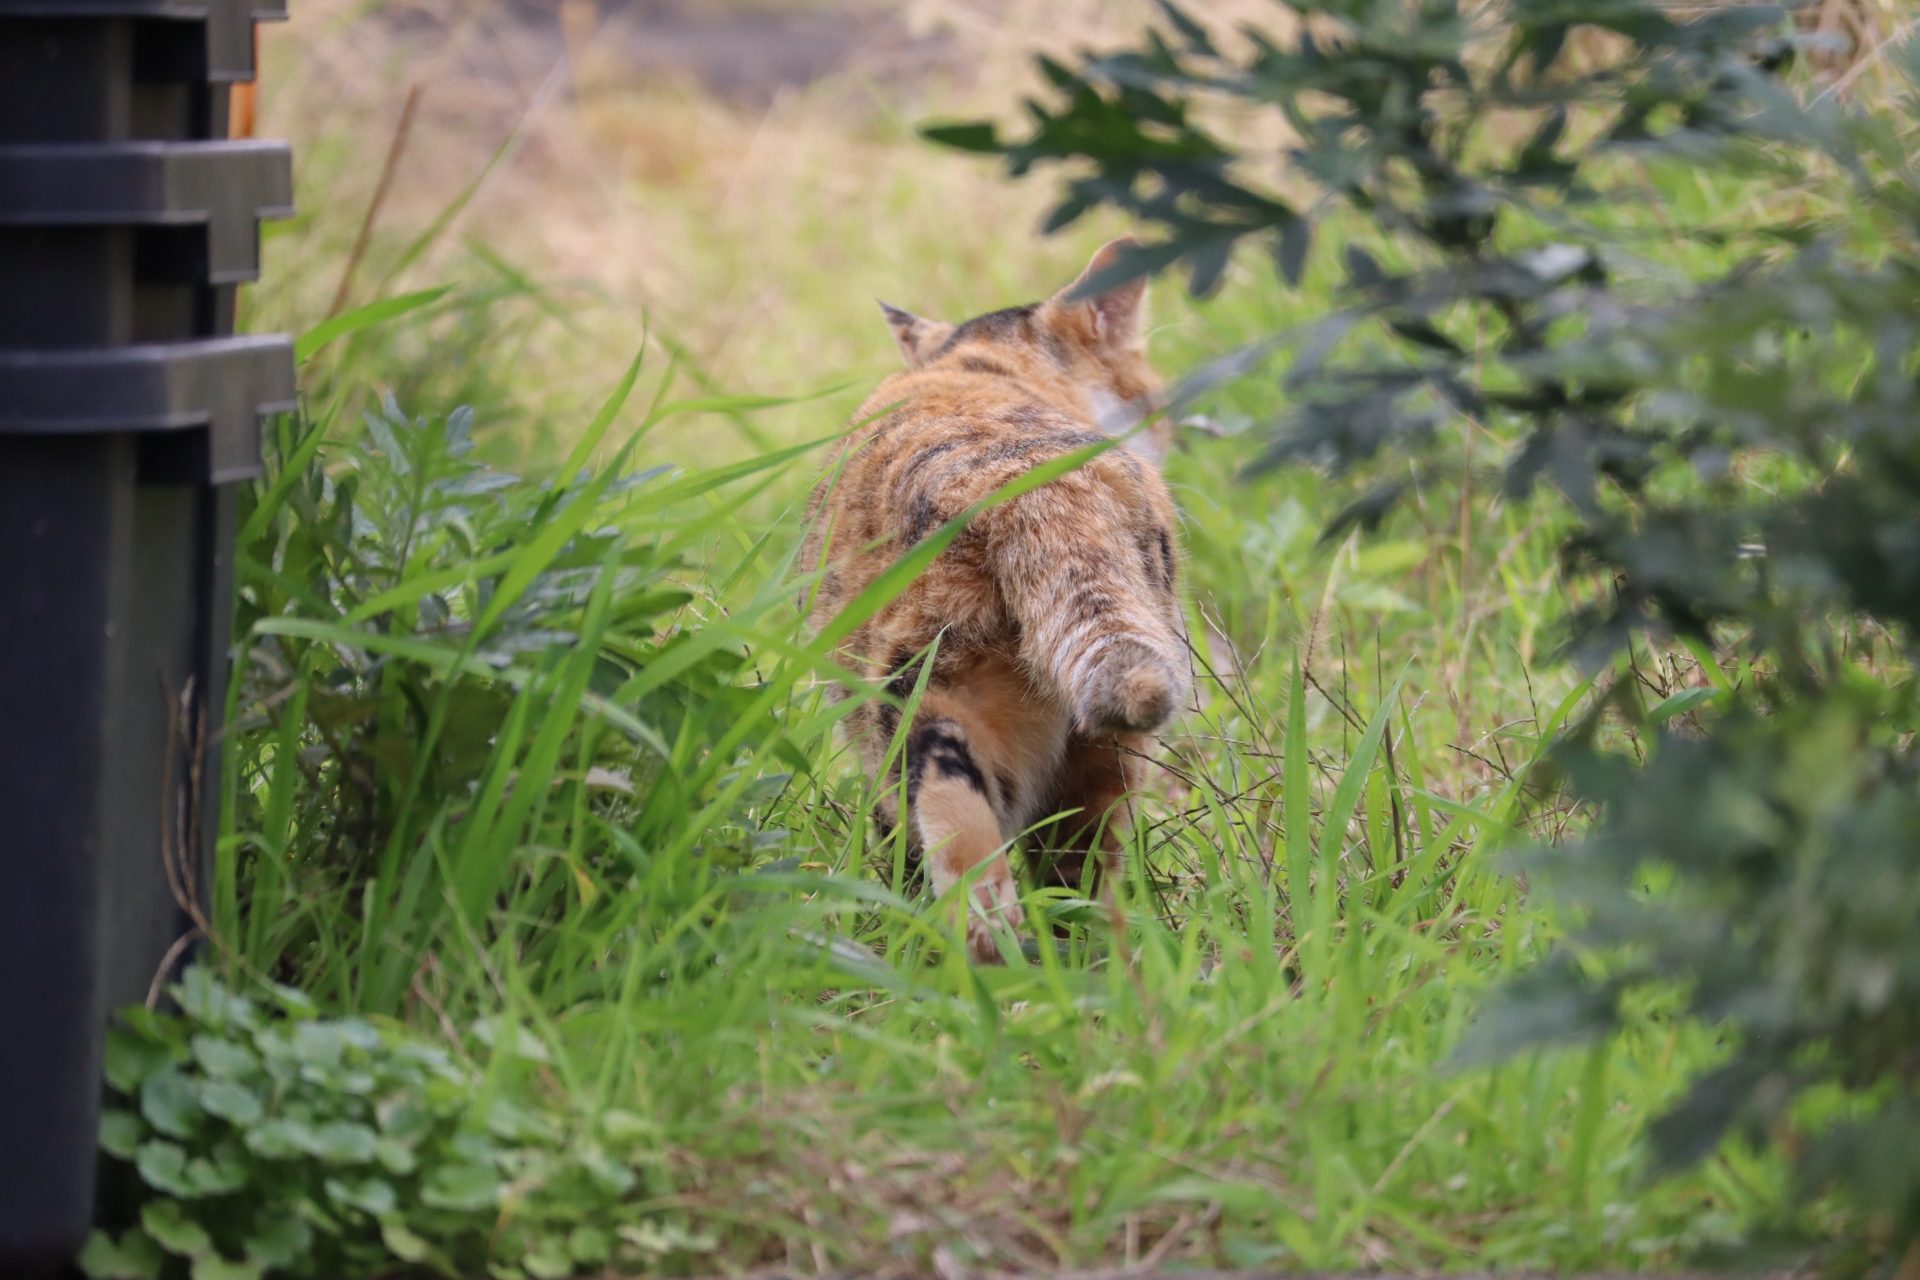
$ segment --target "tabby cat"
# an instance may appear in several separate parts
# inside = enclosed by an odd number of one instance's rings
[[[967,943],[976,960],[996,959],[992,916],[1018,928],[1023,916],[1005,849],[1022,832],[1052,815],[1067,814],[1036,835],[1035,862],[1053,882],[1079,886],[1088,854],[1111,863],[1155,733],[1185,703],[1189,685],[1183,618],[1175,593],[1174,509],[1145,429],[1075,470],[976,517],[914,584],[851,635],[839,657],[847,666],[905,699],[917,685],[919,658],[940,638],[924,696],[904,739],[904,786],[891,774],[878,817],[887,829],[901,821],[938,894],[978,866]],[[886,379],[854,418],[861,426],[815,491],[804,558],[819,584],[804,608],[821,625],[929,532],[1033,467],[1138,425],[1158,403],[1160,384],[1145,359],[1143,279],[1079,301],[1075,292],[1133,243],[1123,239],[1101,249],[1080,279],[1047,302],[993,312],[958,325],[931,321],[881,304],[909,370]],[[900,725],[898,709],[870,700],[847,720],[866,767],[877,777]]]

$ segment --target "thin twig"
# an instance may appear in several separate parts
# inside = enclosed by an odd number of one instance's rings
[[[424,85],[416,82],[409,91],[387,153],[374,193],[345,264],[337,289],[326,315],[330,319],[343,310],[350,294],[354,275],[368,248],[372,230],[390,189],[422,96]]]
[[[178,938],[166,952],[153,977],[144,1003],[147,1009],[152,1010],[156,1008],[167,977],[182,954],[204,936],[197,926]]]

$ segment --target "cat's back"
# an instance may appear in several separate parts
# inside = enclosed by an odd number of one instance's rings
[[[938,367],[896,374],[885,381],[858,411],[832,501],[859,524],[863,542],[894,534],[911,547],[933,527],[1047,459],[1109,439],[1096,425],[1058,406],[996,370]],[[1145,474],[1134,457],[1102,456],[1085,464],[1091,474],[1127,485],[1157,486],[1158,474]]]

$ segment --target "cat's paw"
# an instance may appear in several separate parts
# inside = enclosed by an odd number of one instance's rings
[[[1019,900],[1018,889],[1010,870],[1003,859],[974,885],[975,909],[969,913],[967,936],[968,952],[975,963],[994,964],[1002,961],[996,929],[1001,926],[1016,932],[1024,922],[1024,912]]]

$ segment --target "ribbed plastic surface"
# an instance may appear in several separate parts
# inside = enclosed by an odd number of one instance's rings
[[[228,670],[237,483],[258,474],[261,418],[294,403],[293,345],[285,336],[235,336],[235,287],[259,273],[258,220],[292,211],[291,163],[283,145],[226,140],[228,83],[253,77],[252,21],[285,15],[283,5],[252,0],[0,0],[0,1277],[65,1274],[97,1216],[123,1227],[125,1206],[95,1203],[102,1039],[112,1011],[144,999],[188,957],[189,916],[169,886],[168,861],[204,886],[217,824],[220,721]]]

